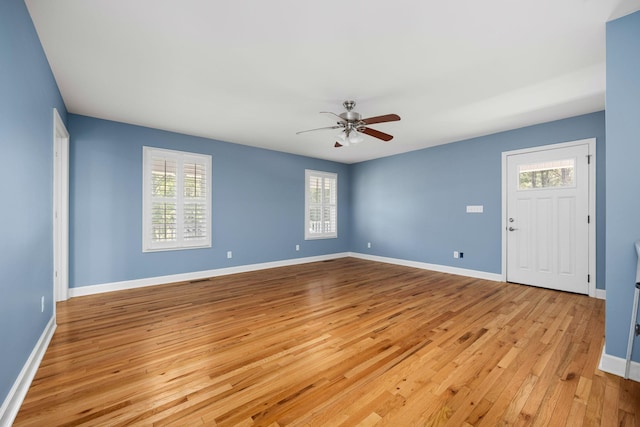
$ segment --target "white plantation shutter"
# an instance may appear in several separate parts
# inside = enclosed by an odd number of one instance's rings
[[[207,195],[207,191],[209,184],[207,176],[207,165],[203,160],[189,156],[185,160],[183,171],[184,193],[184,218],[183,229],[185,241],[192,242],[206,240],[209,233],[207,225],[209,215],[207,209],[208,200]]]
[[[151,157],[151,177],[150,188],[146,188],[151,191],[151,240],[154,242],[176,242],[177,236],[177,202],[176,183],[177,159],[173,156],[160,156],[156,155]]]
[[[211,246],[211,156],[149,147],[143,147],[143,251],[170,250]]]
[[[337,237],[337,174],[310,170],[305,170],[305,239],[332,238]]]

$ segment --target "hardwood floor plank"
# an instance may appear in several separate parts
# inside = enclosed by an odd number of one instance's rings
[[[57,329],[15,422],[15,426],[149,426],[369,426],[622,425],[637,425],[640,420],[640,384],[603,373],[597,369],[604,339],[604,301],[545,289],[476,279],[357,259],[341,259],[76,298],[57,304]]]

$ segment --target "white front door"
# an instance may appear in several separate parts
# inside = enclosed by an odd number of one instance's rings
[[[545,149],[541,147],[534,151],[507,156],[507,218],[506,222],[507,244],[507,281],[584,294],[589,294],[589,147],[587,143],[568,147]]]

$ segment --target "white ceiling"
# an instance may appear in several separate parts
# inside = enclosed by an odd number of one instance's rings
[[[69,112],[347,163],[352,163],[604,109],[605,73],[605,22],[640,9],[640,0],[455,0],[441,1],[395,0],[325,0],[319,3],[299,0],[25,0]],[[363,144],[335,149],[333,145],[337,132],[328,130],[296,135],[296,131],[334,125],[335,120],[319,111],[343,112],[342,101],[353,98],[363,118],[396,112],[403,120],[370,126],[396,137],[389,143],[366,136]]]

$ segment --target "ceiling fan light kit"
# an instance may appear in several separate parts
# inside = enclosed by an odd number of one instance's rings
[[[356,144],[361,142],[365,140],[364,139],[361,134],[354,130],[349,134],[347,138],[351,144]]]
[[[354,129],[346,129],[339,134],[336,138],[337,139],[336,143],[340,144],[340,146],[348,146],[352,144],[357,144],[364,141],[364,137]]]
[[[399,121],[400,117],[396,114],[390,114],[362,119],[361,115],[353,110],[356,104],[353,100],[343,102],[343,106],[347,110],[339,115],[331,112],[320,112],[326,114],[331,114],[339,119],[335,126],[331,126],[297,132],[297,134],[319,130],[330,129],[342,129],[340,133],[336,138],[334,146],[337,148],[353,144],[357,144],[365,140],[361,134],[365,134],[380,139],[386,142],[392,140],[393,136],[377,130],[367,127],[368,125],[393,121]]]

